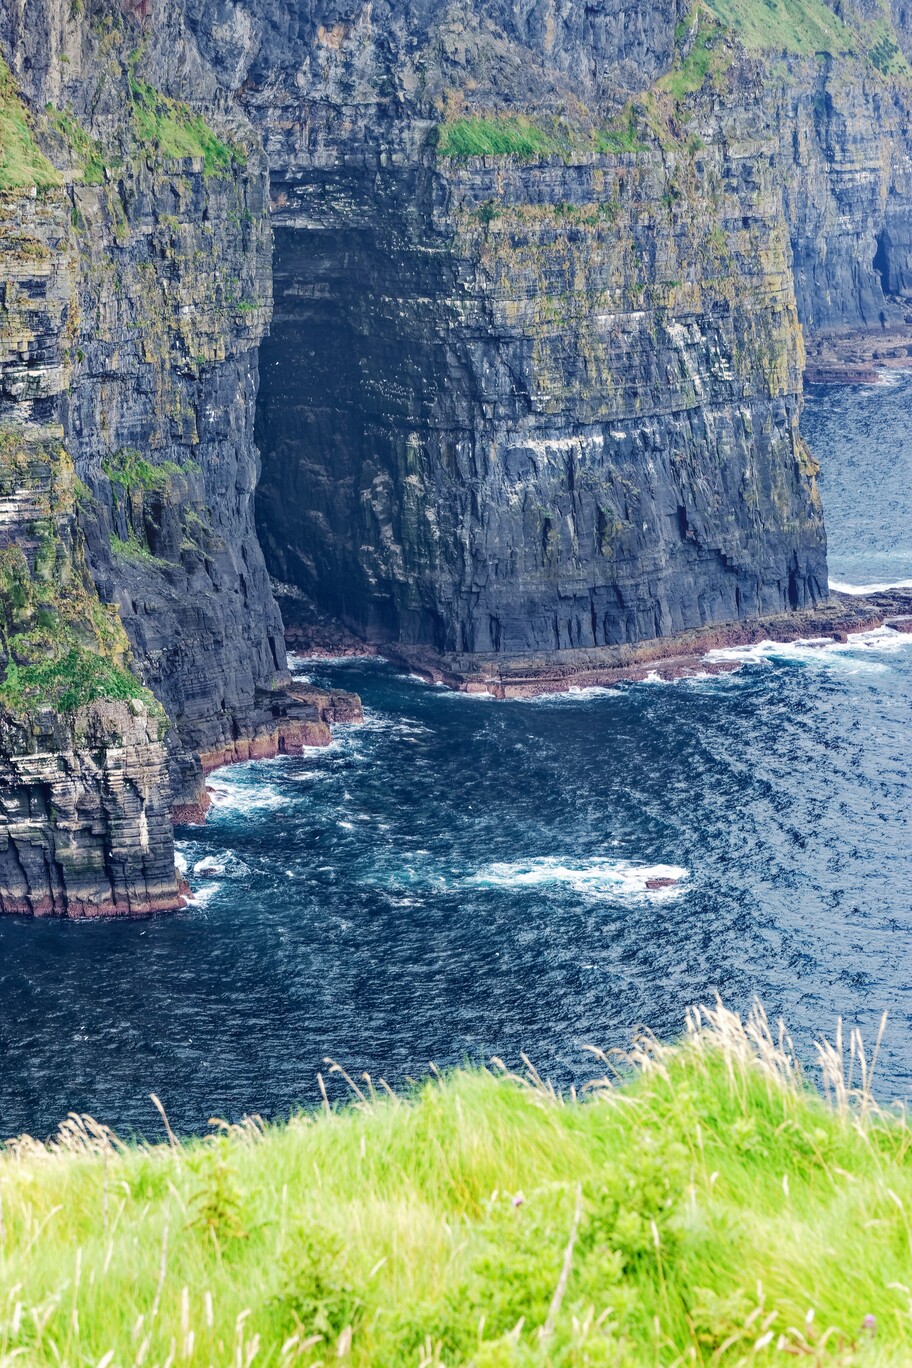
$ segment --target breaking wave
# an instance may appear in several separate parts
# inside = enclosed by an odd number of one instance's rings
[[[690,871],[680,866],[663,864],[645,865],[630,861],[600,858],[578,863],[570,863],[556,857],[543,857],[526,861],[496,862],[484,866],[465,881],[470,886],[492,888],[523,889],[553,886],[564,886],[581,895],[602,898],[637,898],[663,899],[679,896]]]

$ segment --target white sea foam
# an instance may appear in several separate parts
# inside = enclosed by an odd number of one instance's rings
[[[192,891],[188,896],[189,901],[193,906],[200,907],[206,906],[220,889],[223,885],[219,882],[210,882]]]
[[[659,900],[680,896],[689,872],[682,867],[662,864],[646,865],[628,861],[599,858],[575,864],[552,856],[525,861],[491,863],[481,868],[465,882],[470,886],[496,888],[532,888],[563,885],[582,895],[600,898],[652,899]],[[649,882],[667,879],[676,881],[672,885],[653,889],[648,887]]]
[[[865,596],[876,593],[886,592],[899,589],[912,589],[912,579],[903,579],[890,582],[871,583],[859,585],[837,581],[829,580],[829,588],[836,592],[856,596]]]
[[[248,812],[265,809],[277,809],[286,805],[287,800],[277,787],[264,781],[257,784],[233,782],[225,777],[206,784],[215,810],[226,810]]]
[[[623,696],[623,691],[617,688],[597,685],[589,686],[571,686],[566,691],[544,693],[521,701],[540,704],[545,703],[574,703],[585,702],[600,698],[611,698]]]
[[[731,662],[737,664],[791,663],[823,669],[837,669],[843,672],[853,673],[882,671],[887,667],[875,657],[893,654],[912,646],[912,634],[902,633],[888,627],[882,627],[849,635],[846,641],[838,641],[830,637],[806,638],[787,643],[766,640],[750,645],[721,648],[707,652],[704,658],[707,662]]]
[[[224,863],[220,863],[217,859],[211,856],[207,856],[195,863],[193,867],[193,873],[196,875],[224,875],[226,871],[226,867]]]
[[[175,846],[175,866],[179,874],[186,875],[188,871],[188,858]]]
[[[293,652],[287,652],[287,658],[289,666],[293,673],[299,668],[332,667],[351,665],[363,666],[388,663],[383,657],[372,653],[340,655],[304,654]]]

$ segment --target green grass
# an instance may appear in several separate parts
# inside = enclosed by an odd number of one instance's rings
[[[13,77],[7,65],[0,59],[0,192],[35,186],[40,189],[62,184],[63,178],[43,154],[35,141],[26,110],[19,97]]]
[[[558,132],[523,116],[500,116],[490,117],[473,116],[458,118],[440,125],[438,137],[438,151],[441,156],[456,159],[466,159],[473,156],[502,155],[528,160],[551,155],[563,155],[568,151],[569,139]]]
[[[640,1042],[633,1079],[597,1088],[587,1102],[561,1098],[539,1082],[463,1069],[397,1100],[361,1078],[362,1097],[344,1110],[295,1116],[287,1125],[222,1125],[210,1140],[123,1146],[93,1122],[71,1118],[50,1150],[29,1140],[13,1143],[0,1161],[0,1363],[170,1365],[350,1364],[374,1368],[539,1365],[621,1366],[814,1364],[907,1365],[912,1359],[912,1128],[873,1112],[867,1092],[853,1102],[840,1081],[837,1108],[808,1092],[758,1016],[746,1027],[721,1009],[675,1050]],[[842,1059],[831,1054],[831,1081],[841,1079]]]
[[[595,147],[599,153],[637,153],[650,150],[640,137],[634,110],[628,106],[612,125],[595,131]]]
[[[167,461],[157,465],[148,461],[135,448],[121,448],[102,462],[102,469],[109,479],[126,490],[139,490],[163,492],[167,487],[171,478],[184,473],[182,467],[175,462]]]
[[[9,662],[0,690],[0,704],[16,713],[25,713],[36,707],[49,707],[66,714],[99,699],[120,700],[140,699],[150,703],[150,696],[136,678],[110,661],[90,650],[73,646],[62,657],[35,664],[19,665]]]
[[[45,111],[51,124],[66,142],[74,159],[81,169],[81,178],[85,184],[99,185],[104,182],[107,161],[102,145],[84,130],[70,111],[56,109],[50,104]]]
[[[844,23],[820,0],[706,0],[707,6],[720,22],[736,32],[746,49],[756,51],[777,51],[804,54],[823,52],[833,54],[856,51],[858,44],[853,31]]]
[[[0,493],[23,487],[34,490],[37,507],[28,524],[29,555],[21,543],[0,548],[0,709],[22,717],[44,706],[66,713],[101,697],[116,700],[140,698],[161,713],[153,698],[128,671],[129,643],[115,605],[101,603],[86,565],[83,538],[73,519],[77,499],[91,498],[89,490],[76,478],[71,459],[55,438],[24,429],[0,426]]]
[[[226,174],[235,164],[244,162],[244,153],[219,138],[202,117],[180,102],[165,96],[133,75],[130,79],[130,89],[133,106],[133,121],[138,139],[155,151],[156,155],[165,159],[202,158],[206,174]]]
[[[708,33],[707,26],[704,21],[700,25],[692,46],[686,57],[677,67],[659,82],[660,87],[668,91],[674,99],[679,100],[701,89],[717,61],[714,40],[718,31],[714,24]],[[725,61],[724,53],[719,60]]]

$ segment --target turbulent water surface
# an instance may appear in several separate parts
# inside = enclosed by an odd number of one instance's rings
[[[624,1044],[638,1021],[665,1035],[679,1029],[686,1005],[718,993],[741,1009],[758,993],[772,1014],[784,1013],[803,1049],[841,1013],[873,1036],[881,1009],[891,1010],[881,1088],[901,1097],[912,1091],[912,846],[909,842],[912,639],[879,631],[840,647],[753,648],[735,675],[502,704],[430,688],[379,663],[306,663],[309,678],[361,691],[369,718],[363,727],[340,729],[333,747],[298,758],[234,767],[215,776],[216,804],[207,826],[178,832],[198,901],[183,914],[138,923],[74,924],[12,920],[0,923],[0,1130],[46,1132],[70,1108],[90,1111],[118,1127],[157,1133],[149,1092],[160,1094],[175,1125],[201,1130],[211,1115],[279,1114],[313,1095],[325,1055],[398,1083],[436,1064],[528,1051],[542,1070],[563,1081],[589,1076],[585,1043]],[[903,377],[888,388],[817,391],[810,398],[806,432],[823,465],[834,580],[856,583],[912,577],[912,383]]]

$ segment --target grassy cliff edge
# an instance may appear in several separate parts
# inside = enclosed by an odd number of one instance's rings
[[[821,1047],[828,1102],[803,1084],[787,1037],[775,1038],[759,1010],[745,1023],[721,1008],[692,1015],[684,1042],[664,1048],[646,1036],[636,1043],[618,1083],[610,1058],[585,1100],[559,1096],[530,1069],[525,1077],[464,1069],[426,1083],[404,1100],[360,1078],[349,1107],[296,1116],[283,1125],[217,1123],[209,1140],[125,1145],[88,1118],[71,1117],[50,1145],[20,1138],[0,1158],[0,1363],[121,1365],[347,1363],[363,1365],[626,1365],[812,1363],[896,1365],[912,1361],[912,1127],[874,1108],[862,1050]]]

